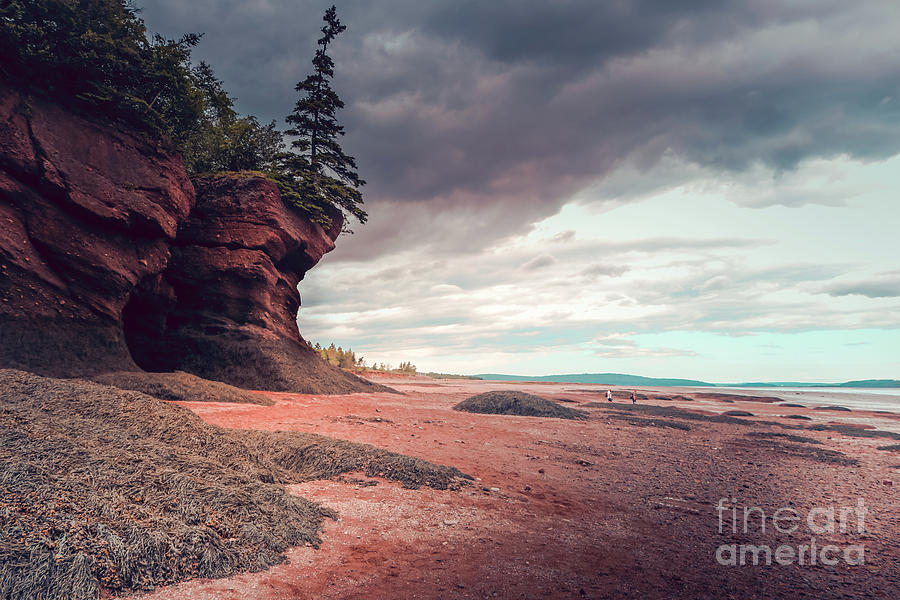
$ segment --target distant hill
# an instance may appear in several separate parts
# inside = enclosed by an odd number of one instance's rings
[[[455,379],[476,380],[481,379],[477,376],[471,375],[449,374],[447,373],[429,372],[419,374],[436,379]]]
[[[545,376],[523,376],[499,374],[479,374],[475,376],[484,380],[507,381],[560,382],[568,383],[599,384],[622,386],[647,386],[670,387],[682,386],[693,387],[714,387],[715,384],[696,380],[669,378],[655,378],[613,373],[585,373],[583,374],[551,375]]]
[[[874,379],[870,380],[859,380],[840,383],[802,382],[749,382],[734,384],[717,384],[721,387],[762,387],[771,388],[794,387],[804,387],[811,388],[822,387],[833,388],[837,387],[842,388],[900,388],[900,380],[890,379]]]
[[[900,380],[890,379],[884,380],[867,380],[851,381],[839,384],[838,387],[867,388],[900,388]]]
[[[776,388],[788,387],[895,388],[900,388],[900,380],[890,379],[848,381],[843,383],[799,382],[773,382],[713,383],[696,380],[673,378],[656,378],[614,373],[585,373],[581,374],[573,374],[538,376],[528,376],[501,374],[479,374],[470,377],[484,380],[505,381],[579,383],[586,384],[599,384],[621,386],[691,387],[753,387]]]

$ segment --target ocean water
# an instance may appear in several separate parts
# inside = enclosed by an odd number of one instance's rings
[[[875,394],[892,395],[900,398],[900,388],[859,388],[837,387],[733,387],[717,386],[713,389],[743,390],[766,391],[773,392],[774,396],[778,392],[790,391],[793,392],[823,392],[843,394]]]
[[[796,399],[798,403],[805,403],[811,405],[840,405],[851,409],[870,410],[876,410],[900,413],[900,388],[866,388],[822,387],[718,387],[714,390],[751,391],[760,395],[765,395],[782,398],[786,401],[791,401]]]

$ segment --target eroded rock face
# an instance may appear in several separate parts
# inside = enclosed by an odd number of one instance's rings
[[[333,227],[326,231],[284,206],[276,184],[261,176],[196,178],[197,205],[181,227],[172,248],[172,256],[161,278],[145,282],[125,311],[126,335],[137,364],[148,370],[180,370],[245,388],[314,393],[370,391],[378,387],[322,362],[300,336],[295,319],[301,303],[297,285],[326,252],[332,250],[343,220],[335,210]]]
[[[53,104],[0,86],[0,368],[17,368],[52,376],[86,376],[109,371],[180,370],[247,388],[320,393],[339,393],[380,388],[324,363],[300,337],[295,320],[300,301],[297,284],[333,245],[341,224],[340,214],[334,214],[335,226],[327,232],[285,207],[274,183],[256,176],[197,180],[201,200],[195,203],[195,190],[179,157],[167,155],[141,138],[79,116]]]
[[[170,246],[180,224],[193,209],[194,191],[180,158],[166,155],[145,140],[75,115],[53,104],[0,86],[0,366],[20,368],[47,375],[64,376],[136,368],[124,343],[121,315],[136,286],[162,272],[169,260]]]

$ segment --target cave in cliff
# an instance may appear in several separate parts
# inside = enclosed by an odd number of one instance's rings
[[[143,369],[158,371],[181,370],[244,388],[316,393],[371,390],[373,385],[322,362],[301,337],[295,320],[301,301],[297,287],[304,274],[332,249],[341,226],[340,213],[333,214],[334,226],[327,231],[284,205],[275,183],[259,175],[195,178],[196,203],[171,246],[171,258],[163,272],[138,284],[123,312],[124,333],[133,358]]]

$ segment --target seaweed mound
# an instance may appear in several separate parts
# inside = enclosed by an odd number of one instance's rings
[[[474,413],[546,417],[580,420],[586,419],[590,416],[586,412],[562,406],[554,402],[529,393],[513,390],[486,392],[469,398],[454,406],[454,410]]]
[[[265,405],[271,405],[275,403],[265,395],[248,391],[225,383],[204,379],[182,371],[170,372],[136,372],[119,371],[89,377],[92,381],[121,389],[142,392],[162,400],[180,401],[247,403]]]
[[[647,404],[613,403],[603,402],[591,402],[583,405],[588,408],[598,408],[611,413],[629,417],[634,414],[640,414],[660,418],[674,418],[713,423],[725,423],[750,425],[754,422],[730,416],[726,413],[719,415],[709,415],[675,407],[662,406]]]
[[[775,432],[752,431],[747,433],[746,435],[751,437],[772,438],[776,438],[785,440],[791,442],[799,443],[822,444],[822,441],[816,439],[807,437]]]
[[[300,433],[230,430],[207,424],[188,409],[142,394],[84,381],[52,379],[14,370],[0,370],[0,599],[86,600],[98,598],[102,590],[116,592],[145,590],[195,577],[214,577],[265,569],[284,560],[284,551],[291,546],[319,543],[319,530],[324,519],[337,516],[330,509],[288,493],[283,484],[333,477],[344,472],[359,470],[403,482],[406,487],[459,488],[468,477],[457,470],[369,446]]]

